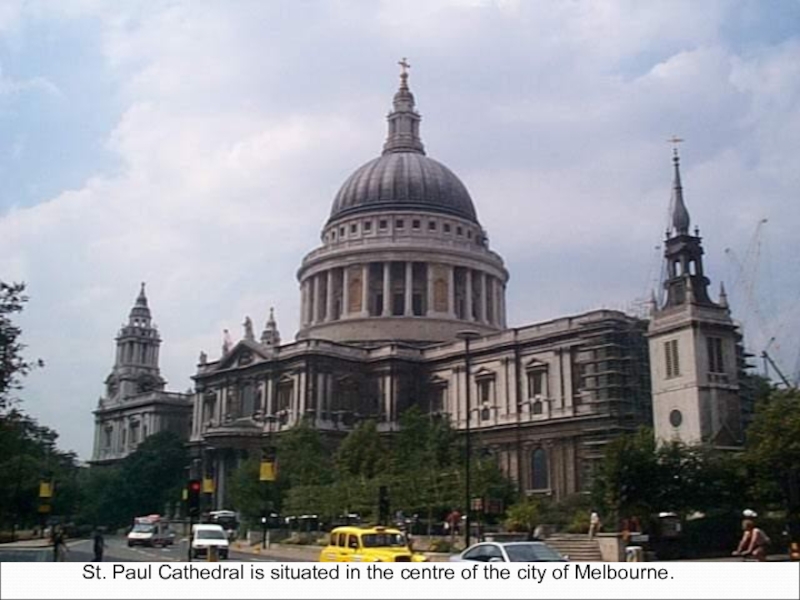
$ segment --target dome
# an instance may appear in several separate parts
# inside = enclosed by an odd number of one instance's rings
[[[453,215],[477,222],[476,211],[466,187],[453,172],[440,163],[418,152],[388,152],[358,168],[346,181],[335,198],[330,216],[331,220],[358,212],[389,209],[425,210]]]
[[[393,110],[388,117],[388,134],[381,156],[363,165],[348,178],[337,194],[331,212],[330,221],[355,213],[380,210],[425,210],[453,215],[477,223],[476,211],[466,187],[453,172],[439,162],[427,157],[419,133],[420,116],[415,109],[415,99],[408,86],[407,64],[401,63],[404,67],[400,87],[393,99]]]

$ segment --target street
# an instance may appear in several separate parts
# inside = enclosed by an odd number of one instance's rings
[[[122,537],[107,537],[103,560],[105,562],[139,562],[154,561],[158,562],[187,561],[186,540],[181,540],[174,545],[163,548],[138,547],[128,548],[126,539]],[[20,543],[0,545],[0,562],[52,562],[53,558],[52,547],[39,547]],[[68,541],[66,562],[91,562],[94,556],[92,539]],[[256,555],[249,553],[230,551],[230,560],[250,562],[297,562],[297,560],[288,559],[267,553]]]

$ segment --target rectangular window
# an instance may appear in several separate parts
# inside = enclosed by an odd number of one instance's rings
[[[412,311],[415,316],[423,316],[423,298],[422,294],[418,293],[414,293],[412,296]]]
[[[379,229],[384,230],[388,228],[388,221],[385,219],[381,219],[379,222]]]
[[[680,366],[678,348],[678,340],[671,340],[664,343],[666,367],[666,378],[672,378],[680,376]]]
[[[371,221],[365,221],[363,224],[363,230],[366,232],[370,232],[371,230],[371,225],[372,225]]]
[[[715,337],[708,337],[707,342],[709,372],[714,373],[725,373],[722,345],[722,339]]]
[[[403,229],[404,227],[404,220],[400,219],[397,219],[395,223],[395,228],[399,229]]]
[[[463,230],[461,226],[457,226],[456,232],[459,236],[463,235]]]
[[[412,225],[413,229],[420,229],[421,225],[421,221],[419,219],[415,219],[412,221]]]
[[[491,380],[487,379],[478,382],[478,390],[479,402],[482,404],[491,404]]]
[[[405,311],[405,296],[403,292],[399,293],[394,293],[393,298],[392,312],[393,316],[400,316],[404,315]]]
[[[546,381],[547,373],[546,369],[539,368],[528,372],[528,384],[529,398],[533,398],[539,396],[545,396],[547,392],[546,387]]]
[[[437,225],[435,221],[429,221],[429,229],[430,231],[434,231],[437,229]]]
[[[451,231],[451,226],[449,223],[445,223],[443,226],[444,232],[446,233],[450,233]]]
[[[357,224],[351,224],[350,229],[351,233],[353,234],[357,233]]]

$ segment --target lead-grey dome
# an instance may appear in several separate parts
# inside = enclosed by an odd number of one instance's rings
[[[390,209],[424,210],[449,214],[477,222],[475,209],[466,187],[452,171],[440,163],[418,152],[396,152],[390,151],[360,167],[347,179],[335,198],[330,216],[331,220],[357,212]]]
[[[330,220],[355,213],[380,210],[424,210],[454,215],[477,223],[476,212],[467,189],[454,173],[440,163],[425,156],[425,150],[419,135],[420,116],[415,109],[414,98],[407,85],[407,73],[404,65],[400,87],[393,100],[393,110],[388,117],[389,131],[382,155],[362,166],[349,177],[339,191],[333,204]]]

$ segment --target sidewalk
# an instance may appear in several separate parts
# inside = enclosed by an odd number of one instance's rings
[[[0,549],[31,549],[52,548],[52,544],[48,538],[39,538],[38,539],[18,541],[14,542],[7,542],[0,544]]]
[[[271,544],[268,548],[262,549],[260,544],[251,546],[241,541],[234,541],[231,547],[232,551],[256,555],[268,556],[272,558],[282,558],[307,562],[318,562],[323,547],[315,545]],[[430,562],[448,562],[451,554],[440,553],[422,552],[428,558]]]

